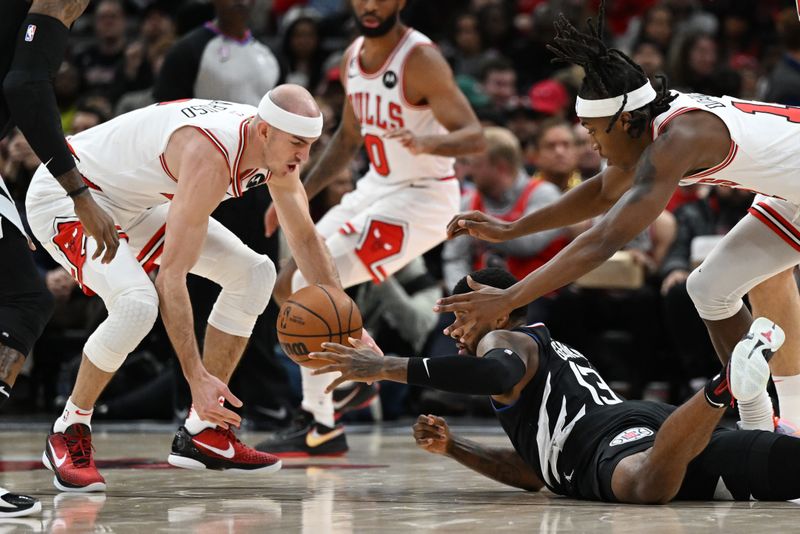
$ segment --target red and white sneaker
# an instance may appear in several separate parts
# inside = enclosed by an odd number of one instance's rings
[[[63,432],[51,432],[46,441],[46,447],[42,457],[43,465],[55,473],[53,482],[56,488],[65,492],[88,492],[105,491],[106,487],[105,480],[96,468],[92,453],[91,430],[87,425],[79,424],[72,424]]]
[[[191,469],[203,469],[226,470],[237,472],[247,472],[270,473],[281,469],[282,463],[280,459],[271,454],[258,451],[243,444],[230,429],[224,430],[219,427],[207,428],[195,435],[191,435],[185,427],[181,426],[174,437],[168,463],[176,467]]]

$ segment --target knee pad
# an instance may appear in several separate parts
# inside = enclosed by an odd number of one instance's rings
[[[686,283],[687,291],[695,306],[701,318],[707,320],[723,320],[729,318],[738,313],[743,305],[743,293],[719,286],[720,278],[704,273],[701,266],[690,273]]]
[[[151,286],[128,289],[108,303],[108,316],[89,338],[84,348],[84,352],[89,360],[102,371],[111,373],[116,371],[122,364],[127,356],[150,331],[158,315],[158,298],[155,288]]]
[[[215,303],[208,320],[210,325],[228,334],[240,337],[249,337],[258,317],[267,307],[276,279],[276,270],[272,261],[267,256],[262,256],[262,261],[252,265],[243,272],[242,276],[233,279],[224,285]]]

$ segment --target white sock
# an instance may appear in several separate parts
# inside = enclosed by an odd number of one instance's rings
[[[781,418],[786,420],[794,426],[800,425],[800,374],[788,376],[773,376],[773,380],[777,393],[779,402]]]
[[[772,403],[765,389],[759,396],[747,402],[739,402],[738,406],[741,422],[740,428],[743,430],[757,430],[774,431],[773,412]]]
[[[302,386],[303,399],[302,404],[303,409],[313,414],[315,421],[329,427],[335,427],[332,394],[328,394],[324,392],[326,387],[334,380],[335,376],[330,374],[320,375],[312,375],[312,369],[301,366]]]
[[[62,416],[55,421],[53,429],[54,433],[63,432],[70,426],[74,424],[83,424],[87,426],[91,429],[91,417],[93,413],[93,408],[88,410],[79,407],[74,404],[70,397],[67,401]]]
[[[201,419],[192,405],[189,410],[184,426],[191,435],[195,435],[208,428],[213,428],[217,426],[214,423]],[[224,405],[224,397],[219,398],[220,405]]]

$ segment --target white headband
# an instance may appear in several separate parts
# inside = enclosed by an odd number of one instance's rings
[[[265,94],[258,107],[258,115],[265,121],[272,126],[290,134],[302,137],[306,137],[315,138],[321,136],[323,125],[323,117],[321,113],[316,117],[308,117],[289,112],[283,109],[274,103],[270,96],[271,91]]]
[[[611,117],[617,113],[622,105],[623,101],[623,95],[615,97],[596,100],[588,100],[578,97],[576,103],[576,113],[578,117],[589,118]],[[644,85],[633,91],[627,93],[627,101],[622,111],[631,111],[639,108],[653,101],[657,97],[657,93],[648,80]]]

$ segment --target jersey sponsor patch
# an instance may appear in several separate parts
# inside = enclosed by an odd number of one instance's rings
[[[397,75],[394,71],[388,70],[384,75],[382,79],[384,85],[387,89],[391,89],[395,87],[397,83],[398,77],[397,79]]]
[[[609,445],[612,447],[635,441],[646,437],[654,435],[654,430],[644,427],[636,427],[625,430],[612,439]]]

